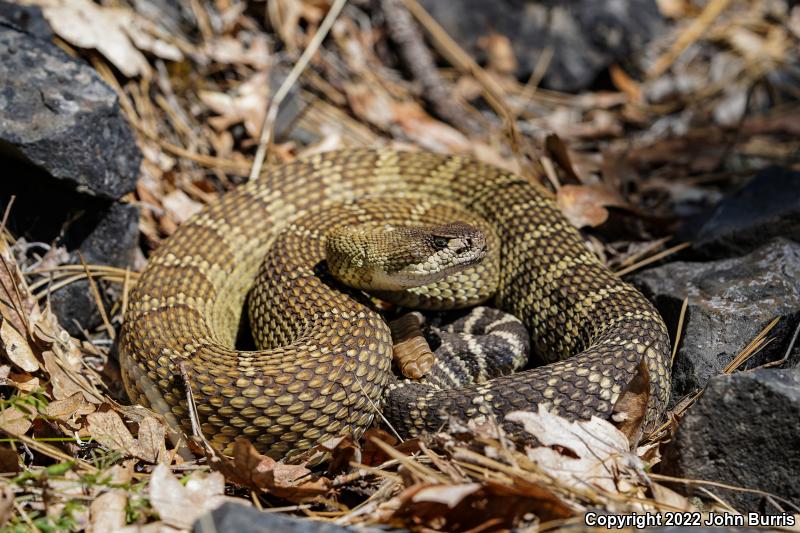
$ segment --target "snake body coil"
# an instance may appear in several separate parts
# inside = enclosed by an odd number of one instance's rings
[[[251,440],[261,452],[278,457],[348,431],[357,435],[372,423],[379,405],[395,428],[408,435],[439,428],[448,417],[501,416],[508,411],[543,405],[569,418],[611,417],[620,398],[636,387],[648,394],[644,428],[651,429],[665,406],[669,392],[668,361],[669,341],[662,319],[641,294],[609,272],[584,245],[577,231],[564,219],[547,192],[523,178],[471,159],[412,152],[349,150],[321,154],[268,170],[262,178],[232,191],[181,226],[151,258],[132,293],[119,345],[123,375],[131,400],[154,407],[188,429],[185,380],[190,385],[203,432],[219,450],[228,451],[239,434]],[[531,334],[534,351],[550,365],[451,390],[439,390],[425,383],[398,381],[391,373],[391,336],[383,319],[358,292],[341,288],[325,270],[325,237],[331,228],[372,221],[447,224],[454,213],[470,214],[492,234],[497,261],[462,274],[460,289],[444,285],[412,294],[408,303],[443,308],[478,303],[494,293],[494,304],[520,318]],[[245,299],[258,278],[248,302],[251,321],[263,327],[252,332],[259,350],[237,351],[235,344]]]

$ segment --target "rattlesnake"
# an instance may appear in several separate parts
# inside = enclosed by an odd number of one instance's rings
[[[190,385],[202,431],[215,447],[230,453],[236,436],[248,437],[260,451],[278,457],[346,432],[357,436],[375,420],[378,408],[402,435],[438,429],[449,417],[502,416],[508,411],[543,406],[570,418],[611,417],[615,411],[625,411],[627,428],[652,429],[666,405],[669,392],[669,341],[664,322],[641,293],[611,273],[583,243],[579,234],[560,213],[549,193],[526,178],[468,158],[388,150],[351,149],[319,154],[267,169],[262,177],[233,190],[183,224],[152,256],[131,294],[119,345],[125,385],[133,401],[154,407],[188,430],[186,382]],[[452,289],[447,281],[436,290],[409,291],[409,303],[430,303],[431,293],[443,307],[473,304],[492,296],[494,305],[520,318],[531,334],[533,349],[549,364],[475,385],[443,391],[423,383],[399,381],[391,375],[391,335],[382,317],[360,292],[344,288],[327,273],[324,245],[331,228],[379,220],[388,223],[443,224],[452,216],[485,227],[496,260],[454,275],[469,289]],[[249,298],[250,320],[267,327],[254,329],[254,337],[264,350],[237,350],[235,345],[245,300],[257,277],[261,280]],[[483,282],[481,276],[494,277],[494,285]],[[630,406],[646,401],[639,411]]]

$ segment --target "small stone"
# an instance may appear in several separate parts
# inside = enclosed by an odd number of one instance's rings
[[[292,533],[353,533],[357,531],[367,533],[378,533],[390,531],[400,531],[395,529],[364,527],[352,528],[315,520],[273,512],[265,512],[249,507],[232,503],[227,503],[208,514],[202,516],[194,523],[192,533],[240,532],[255,533],[279,532]]]
[[[800,467],[800,369],[762,369],[752,372],[740,372],[730,375],[717,376],[710,381],[704,393],[681,420],[675,438],[667,445],[662,462],[665,474],[684,478],[708,480],[740,487],[765,491],[790,501],[796,506],[800,505],[800,485],[796,479]],[[778,515],[778,510],[758,494],[723,489],[715,486],[709,489],[740,512],[765,512]],[[783,502],[778,502],[782,507],[787,508]]]

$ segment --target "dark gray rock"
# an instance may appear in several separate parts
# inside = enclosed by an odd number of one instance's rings
[[[445,2],[437,0],[422,0],[422,5],[467,52],[482,61],[486,54],[478,45],[478,40],[493,31],[508,37],[512,44],[519,66],[517,76],[521,79],[529,78],[545,49],[552,48],[553,55],[544,79],[544,85],[557,90],[576,91],[587,88],[603,70],[613,63],[635,58],[646,43],[660,32],[664,23],[654,0],[575,0],[558,2],[551,0],[502,0],[491,2],[480,0],[457,0]]]
[[[782,239],[777,239],[746,256],[712,262],[674,262],[642,272],[632,277],[632,281],[653,301],[674,334],[682,301],[688,295],[689,301],[683,335],[672,369],[673,382],[672,397],[673,402],[705,385],[709,378],[716,375],[776,316],[782,319],[769,334],[775,339],[745,366],[751,368],[784,357],[800,317],[800,244]],[[795,343],[792,361],[800,352],[800,343]]]
[[[21,5],[0,0],[0,24],[5,24],[10,25],[17,29],[28,33],[42,39],[49,41],[53,36],[52,30],[44,17],[40,8],[34,5]]]
[[[800,172],[778,167],[771,167],[759,173],[737,192],[723,199],[714,209],[707,220],[697,229],[694,235],[687,235],[695,241],[694,249],[703,257],[717,257],[739,255],[753,250],[771,238],[779,236],[800,242]]]
[[[731,375],[717,376],[710,381],[702,397],[689,410],[680,422],[674,439],[666,448],[662,462],[664,473],[686,478],[707,480],[769,492],[800,507],[800,484],[797,477],[800,467],[800,369],[764,369],[751,372],[739,372]],[[774,507],[765,503],[761,495],[728,490],[713,487],[713,491],[741,512],[763,512],[778,514]],[[785,503],[779,502],[783,508],[790,509]]]
[[[121,267],[133,265],[135,251],[138,245],[138,237],[139,207],[130,204],[112,203],[93,230],[71,255],[71,263],[80,265],[80,255],[87,264],[102,264]],[[87,281],[79,281],[50,293],[50,304],[61,325],[74,336],[80,336],[81,328],[91,328],[101,323],[101,317],[94,297]],[[108,305],[119,295],[114,292],[119,289],[96,280],[104,305]]]
[[[232,503],[226,503],[212,512],[200,517],[193,526],[192,533],[236,532],[241,533],[265,533],[269,532],[296,533],[353,533],[357,532],[372,533],[380,533],[390,530],[376,527],[345,527],[332,524],[294,516],[272,512],[261,512],[254,508]],[[400,531],[393,528],[391,531]]]
[[[0,25],[0,158],[20,158],[43,169],[55,178],[63,180],[80,192],[109,199],[116,199],[134,189],[141,159],[141,155],[129,126],[121,115],[116,94],[107,86],[93,69],[79,60],[70,57],[56,46],[7,25]]]

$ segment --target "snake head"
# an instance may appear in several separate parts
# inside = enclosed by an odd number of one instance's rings
[[[354,226],[338,229],[328,236],[326,250],[329,269],[334,276],[347,285],[364,290],[401,290],[431,284],[481,261],[487,254],[487,242],[485,234],[479,228],[462,222],[455,222],[450,224],[417,226],[413,225],[374,225]]]

